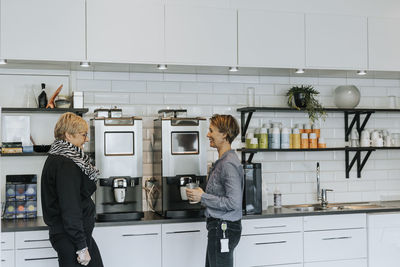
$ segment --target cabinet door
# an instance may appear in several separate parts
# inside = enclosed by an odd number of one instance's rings
[[[164,224],[162,226],[162,258],[163,266],[184,267],[190,266],[193,267],[201,267],[205,266],[205,262],[207,242],[207,231],[205,222],[198,222],[194,223]]]
[[[364,17],[337,15],[317,14],[306,14],[306,67],[321,68],[359,69],[367,69],[367,19]]]
[[[399,265],[400,259],[400,213],[393,213],[389,214],[378,214],[368,215],[368,255],[369,267],[381,267],[383,262],[385,267],[394,267]]]
[[[48,248],[52,248],[52,246],[49,240],[49,231],[45,230],[43,231],[28,231],[16,232],[15,235],[15,245],[16,249]]]
[[[15,254],[14,256],[15,251],[13,250],[9,250],[5,251],[1,251],[1,261],[0,266],[3,267],[15,267]]]
[[[198,7],[166,6],[165,28],[166,62],[180,64],[208,65],[223,66],[236,66],[237,62],[237,12],[233,9]]]
[[[301,264],[303,261],[303,241],[302,232],[297,233],[275,234],[254,235],[242,236],[240,241],[235,251],[235,267],[267,266],[285,264]]]
[[[349,230],[316,231],[308,232],[304,232],[304,261],[306,262],[321,261],[336,260],[360,258],[367,258],[367,235],[365,229],[351,229]]]
[[[366,267],[367,265],[367,260],[365,259],[353,259],[351,260],[334,261],[322,262],[308,263],[304,263],[304,267],[339,267],[337,266],[344,267]]]
[[[52,248],[41,248],[39,249],[26,249],[16,250],[15,254],[16,260],[16,267],[54,267],[58,266],[58,259],[56,251]]]
[[[14,232],[1,232],[1,250],[10,250],[14,249]]]
[[[399,30],[400,26],[400,18],[368,18],[368,45],[369,65],[369,69],[373,70],[392,71],[400,71],[400,34]]]
[[[85,59],[85,0],[10,0],[1,0],[1,57],[8,59],[56,60],[80,61]]]
[[[99,248],[103,260],[104,266],[121,266],[128,267],[132,266],[161,267],[161,225],[136,225],[134,226],[122,226],[100,227],[95,227],[93,234],[93,236]]]
[[[302,68],[305,64],[305,43],[304,14],[269,12],[261,10],[239,10],[238,15],[238,58],[239,66],[260,67],[287,67]]]
[[[160,4],[148,4],[149,1],[115,0],[87,0],[87,55],[89,61],[106,62],[135,63],[163,63],[164,47],[164,7]]]

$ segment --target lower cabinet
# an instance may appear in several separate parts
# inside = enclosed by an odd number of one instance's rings
[[[397,267],[400,263],[400,213],[383,213],[379,214],[368,214],[368,247],[369,267]]]
[[[158,224],[148,225],[120,226],[95,227],[93,234],[93,236],[99,248],[103,260],[104,266],[113,266],[134,267],[138,266],[155,267],[161,267],[161,225]]]
[[[302,266],[303,258],[303,243],[302,222],[301,217],[294,217],[290,218],[263,219],[247,220],[242,220],[243,229],[241,239],[235,251],[235,267],[271,266]]]
[[[367,244],[366,221],[365,214],[347,214],[343,215],[335,215],[313,216],[304,217],[304,266],[310,267],[351,266],[366,266],[367,258]]]
[[[1,262],[0,266],[3,267],[14,267],[15,265],[15,254],[14,256],[15,251],[13,250],[7,250],[5,251],[1,251]]]
[[[14,267],[15,263],[15,255],[14,257],[15,249],[15,236],[14,232],[3,232],[5,233],[1,233],[1,261],[0,266],[3,267]]]
[[[207,243],[207,237],[206,222],[195,222],[193,223],[187,223],[165,224],[162,225],[162,257],[163,267],[205,267],[205,262]]]

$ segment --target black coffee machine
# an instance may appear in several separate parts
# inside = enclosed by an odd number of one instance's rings
[[[176,218],[199,217],[204,216],[204,209],[200,203],[190,203],[187,198],[186,193],[186,185],[199,186],[205,191],[207,171],[207,146],[206,141],[207,127],[207,121],[203,118],[198,117],[192,118],[178,116],[178,113],[185,113],[187,110],[160,110],[158,119],[154,120],[153,165],[153,174],[158,184],[161,188],[162,196],[162,201],[161,205],[156,206],[156,212],[168,218]]]
[[[243,208],[243,214],[249,215],[250,214],[261,214],[262,210],[262,180],[261,163],[243,163],[244,175],[244,181]]]

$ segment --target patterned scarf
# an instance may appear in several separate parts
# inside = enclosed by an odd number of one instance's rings
[[[82,150],[78,147],[74,145],[67,141],[61,140],[55,140],[51,146],[50,151],[47,153],[54,155],[60,155],[73,160],[76,165],[88,176],[90,180],[97,181],[97,176],[99,175],[99,171],[90,163],[89,156],[84,154]]]

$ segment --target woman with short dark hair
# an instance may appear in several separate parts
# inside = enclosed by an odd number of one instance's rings
[[[92,236],[95,220],[95,206],[91,197],[95,190],[98,171],[89,161],[89,157],[83,153],[83,146],[88,140],[88,123],[82,118],[72,113],[66,113],[61,116],[56,124],[54,131],[55,140],[51,146],[48,157],[43,167],[41,183],[41,196],[44,222],[49,226],[50,243],[57,252],[60,267],[76,267],[82,265],[92,267],[103,267],[101,256],[98,248]]]
[[[210,124],[209,131],[207,135],[210,141],[210,146],[217,149],[219,156],[218,160],[214,163],[209,173],[208,180],[205,193],[200,187],[195,189],[187,189],[187,195],[189,200],[194,201],[200,201],[206,208],[205,214],[207,218],[208,242],[207,246],[206,267],[233,267],[233,251],[239,242],[241,233],[242,203],[243,198],[244,176],[243,168],[239,159],[235,151],[231,149],[231,144],[239,133],[239,126],[235,118],[230,115],[214,115],[210,120]]]

